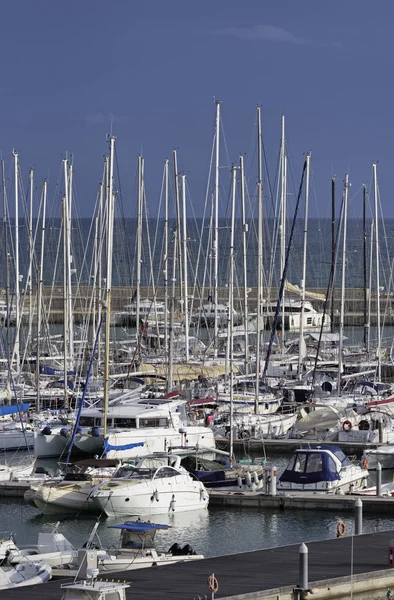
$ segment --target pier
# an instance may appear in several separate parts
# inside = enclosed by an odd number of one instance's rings
[[[205,599],[211,597],[207,584],[207,577],[214,572],[220,586],[214,598],[231,598],[241,600],[291,600],[301,597],[329,599],[354,596],[371,598],[385,595],[388,589],[394,587],[394,569],[388,565],[388,549],[394,536],[394,530],[313,542],[307,542],[309,579],[307,592],[300,594],[300,544],[286,546],[206,559],[185,564],[110,573],[107,578],[130,582],[127,592],[127,600],[162,600],[166,598],[173,600],[192,600],[198,597]],[[55,600],[61,597],[61,584],[72,581],[69,578],[7,591],[5,597],[9,600]],[[107,579],[103,573],[98,579]]]

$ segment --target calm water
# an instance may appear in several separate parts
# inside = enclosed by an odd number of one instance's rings
[[[190,543],[195,550],[209,557],[324,539],[336,538],[336,528],[339,518],[345,522],[348,536],[353,532],[353,518],[351,514],[322,511],[301,511],[287,512],[265,509],[224,509],[212,506],[206,511],[199,511],[169,515],[161,515],[150,520],[161,523],[169,523],[172,527],[167,531],[159,531],[156,538],[158,548],[167,550],[175,541],[181,544]],[[19,544],[32,544],[37,542],[39,532],[51,529],[62,516],[44,516],[35,508],[18,500],[0,503],[0,531],[13,531]],[[67,517],[61,522],[59,530],[77,547],[86,541],[95,522],[91,517],[81,516],[76,518]],[[124,522],[120,519],[102,519],[99,529],[100,538],[105,545],[117,545],[119,538],[119,532],[108,528],[108,525]],[[368,516],[364,518],[364,533],[394,529],[394,521],[386,518]],[[278,466],[278,474],[284,469],[290,457],[275,457],[269,462]],[[386,480],[391,479],[391,473],[384,472]]]

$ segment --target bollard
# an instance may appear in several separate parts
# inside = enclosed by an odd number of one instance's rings
[[[304,542],[299,548],[299,574],[300,586],[301,590],[305,591],[309,589],[308,576],[308,548]]]
[[[388,566],[394,567],[394,539],[390,540],[388,550]]]
[[[363,522],[363,505],[362,501],[359,497],[355,503],[355,535],[360,535],[362,534]]]
[[[271,488],[270,493],[272,496],[276,496],[277,492],[277,469],[275,465],[273,468],[272,466],[271,477]]]
[[[380,496],[381,494],[382,473],[382,466],[380,462],[377,462],[376,471],[376,496]]]

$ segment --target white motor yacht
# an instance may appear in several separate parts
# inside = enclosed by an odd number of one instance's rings
[[[296,450],[285,470],[280,477],[277,487],[279,491],[304,492],[346,493],[365,486],[369,474],[367,470],[359,465],[352,462],[338,446],[318,446],[313,448],[310,447]]]
[[[203,484],[192,477],[180,464],[180,457],[169,453],[158,453],[141,458],[134,467],[121,467],[111,481],[101,484],[91,495],[99,509],[109,516],[132,515],[151,515],[207,509],[208,503],[208,494]]]

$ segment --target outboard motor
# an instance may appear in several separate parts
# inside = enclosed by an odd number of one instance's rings
[[[192,547],[191,548],[190,544],[186,544],[182,549],[182,555],[194,555],[196,554]]]
[[[49,425],[45,426],[41,433],[46,436],[49,435],[51,435],[52,432],[49,426],[47,426]]]
[[[178,556],[182,554],[182,549],[178,543],[174,543],[170,548],[168,552],[174,556]]]
[[[62,428],[59,433],[60,433],[61,436],[67,438],[68,436],[68,429],[66,428]]]
[[[92,437],[99,437],[100,435],[99,428],[97,427],[92,427],[91,432]]]

